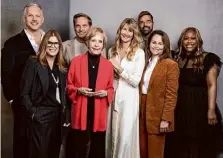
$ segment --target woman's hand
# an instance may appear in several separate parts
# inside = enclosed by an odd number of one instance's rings
[[[34,119],[35,113],[33,113],[31,117],[32,119],[33,121]]]
[[[105,90],[99,90],[101,91],[94,92],[94,96],[97,97],[102,97],[100,98],[105,97],[107,96],[107,91]]]
[[[65,127],[69,127],[70,125],[70,123],[64,123],[63,126]]]
[[[79,95],[82,95],[90,97],[93,96],[94,91],[93,93],[92,90],[93,89],[82,87],[81,88],[77,88],[79,89],[77,90]]]
[[[119,64],[115,57],[110,58],[109,60],[113,65],[114,66],[118,64]]]
[[[207,116],[208,114],[208,124],[211,125],[215,125],[217,123],[217,119],[216,114],[214,109],[209,109],[208,112]]]
[[[164,120],[162,120],[160,124],[160,132],[163,133],[170,131],[169,130],[169,122]]]
[[[115,57],[114,57],[110,59],[110,63],[111,62],[113,66],[115,71],[119,74],[124,70],[122,69],[120,64],[119,63],[116,59]]]

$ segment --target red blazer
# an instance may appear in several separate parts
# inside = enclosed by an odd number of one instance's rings
[[[86,52],[85,54],[75,57],[71,62],[68,74],[67,85],[67,89],[68,95],[72,102],[71,111],[71,127],[74,129],[86,130],[87,124],[87,97],[82,95],[77,95],[77,89],[81,87],[88,87],[89,80],[88,79],[88,55]],[[108,97],[99,98],[95,98],[95,103],[93,131],[95,132],[100,131],[104,131],[106,130],[107,118],[107,110],[112,101],[114,96],[113,79],[113,67],[111,63],[107,59],[102,56],[101,55],[98,70],[98,72],[95,91],[103,90],[107,90],[108,95],[106,96]]]

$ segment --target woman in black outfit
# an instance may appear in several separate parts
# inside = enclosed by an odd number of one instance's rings
[[[182,33],[178,42],[178,46],[179,50],[175,59],[177,60],[180,68],[178,99],[175,114],[175,131],[167,136],[165,155],[166,158],[216,158],[223,149],[223,143],[222,118],[218,107],[216,103],[217,89],[217,78],[219,74],[222,63],[217,55],[213,53],[205,52],[203,49],[203,41],[199,32],[198,29],[191,27],[187,27]]]
[[[37,57],[30,57],[25,68],[22,76],[21,87],[21,97],[22,103],[25,107],[27,111],[30,118],[29,131],[30,146],[29,151],[29,158],[58,158],[59,156],[61,141],[62,117],[63,113],[66,109],[65,89],[66,83],[66,70],[64,61],[62,55],[62,43],[60,35],[54,30],[49,30],[45,35],[40,45],[39,53]]]

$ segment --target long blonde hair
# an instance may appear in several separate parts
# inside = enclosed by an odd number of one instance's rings
[[[197,69],[203,70],[203,62],[204,58],[203,51],[204,53],[203,45],[203,41],[201,37],[201,35],[198,29],[194,27],[188,27],[186,28],[185,28],[181,34],[179,39],[178,42],[178,54],[177,61],[178,61],[182,58],[186,56],[186,52],[184,50],[183,46],[183,42],[185,34],[189,31],[193,31],[195,34],[197,43],[197,47],[195,52],[194,54],[193,63],[193,67],[195,67]]]
[[[110,55],[114,56],[117,55],[118,50],[120,50],[122,46],[121,35],[121,31],[126,24],[129,26],[130,30],[134,31],[133,32],[133,37],[129,47],[129,52],[128,50],[127,59],[131,61],[134,56],[136,51],[139,47],[140,43],[140,34],[138,26],[136,21],[132,18],[127,18],[125,19],[124,19],[120,25],[118,30],[117,31],[115,41],[115,46],[113,46],[111,50],[112,54]]]
[[[65,64],[65,62],[63,56],[63,50],[62,41],[60,36],[58,32],[54,30],[49,30],[44,36],[42,40],[39,48],[39,52],[37,58],[41,65],[46,66],[48,65],[46,57],[47,53],[46,52],[48,41],[50,37],[54,36],[58,39],[59,45],[59,51],[57,55],[55,60],[55,64],[58,66],[59,70],[63,72],[67,71]]]

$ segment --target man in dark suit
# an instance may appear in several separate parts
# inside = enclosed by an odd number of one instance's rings
[[[4,95],[8,102],[11,104],[14,117],[13,142],[13,158],[24,158],[28,157],[27,149],[28,149],[27,124],[27,118],[25,108],[21,106],[20,97],[20,83],[21,77],[26,61],[30,55],[35,55],[38,53],[38,49],[42,38],[44,36],[44,32],[42,31],[41,27],[44,21],[43,11],[40,5],[35,3],[29,3],[24,7],[24,11],[23,20],[25,27],[21,32],[14,36],[9,38],[4,44],[4,46],[2,49],[2,65],[1,67],[2,77],[1,81]]]

